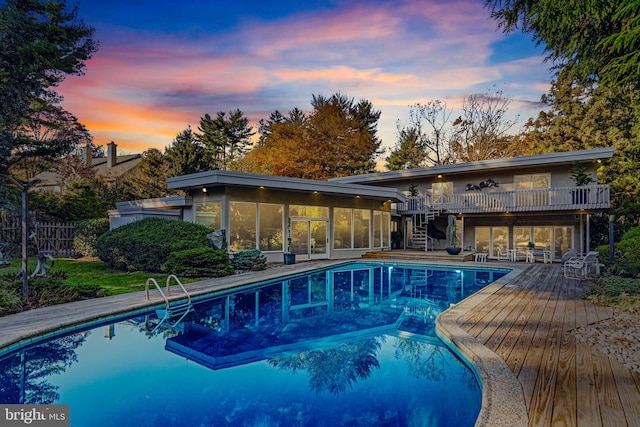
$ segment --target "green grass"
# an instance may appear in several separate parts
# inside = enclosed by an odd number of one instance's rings
[[[110,269],[101,260],[94,260],[63,258],[56,258],[54,266],[48,271],[48,275],[53,276],[64,274],[63,284],[96,284],[100,286],[102,296],[114,295],[145,290],[146,279],[154,278],[162,288],[166,281],[167,275],[163,274],[139,272],[130,273]],[[0,272],[18,272],[21,267],[21,260],[13,259],[10,266],[0,270]],[[33,271],[37,264],[35,258],[29,258],[28,271]],[[184,283],[191,282],[199,279],[180,279]]]

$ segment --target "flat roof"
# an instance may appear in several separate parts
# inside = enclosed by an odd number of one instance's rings
[[[359,196],[368,199],[397,202],[405,202],[406,198],[404,194],[396,189],[387,187],[379,187],[339,182],[331,182],[297,178],[254,174],[217,170],[212,170],[167,179],[168,189],[193,190],[204,188],[229,187],[263,188],[273,190],[307,193],[315,192],[327,195],[354,197]]]
[[[570,164],[575,161],[581,162],[610,159],[614,153],[613,147],[586,150],[582,150],[567,152],[559,152],[539,155],[485,160],[470,162],[435,166],[423,168],[416,168],[343,177],[330,179],[329,182],[336,183],[372,183],[390,181],[395,181],[400,179],[435,176],[442,174],[458,174],[488,170],[515,169],[532,166]]]

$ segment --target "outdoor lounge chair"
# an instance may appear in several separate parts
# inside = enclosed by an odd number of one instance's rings
[[[496,247],[495,249],[496,259],[499,261],[506,261],[510,260],[509,256],[508,251],[503,252],[501,248],[500,247]]]
[[[564,277],[567,278],[586,279],[591,272],[598,273],[599,268],[598,259],[598,253],[594,251],[590,251],[584,256],[578,256],[568,259],[563,266]]]

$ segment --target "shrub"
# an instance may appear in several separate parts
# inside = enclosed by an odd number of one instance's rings
[[[640,239],[640,226],[638,226],[630,229],[621,236],[621,241],[623,241],[633,239]]]
[[[75,251],[85,256],[94,257],[98,256],[98,252],[96,246],[98,237],[109,231],[109,220],[106,218],[99,218],[97,219],[83,220],[78,222],[75,228],[73,241]]]
[[[20,294],[11,289],[8,289],[0,287],[0,316],[8,315],[22,311],[22,303]]]
[[[36,277],[29,279],[28,290],[28,298],[29,296],[28,308],[34,308],[65,303],[80,300],[94,298],[99,296],[100,285],[74,284],[65,284],[58,279],[51,277]],[[22,311],[22,280],[13,274],[5,274],[0,277],[0,315],[6,315]]]
[[[148,218],[119,227],[104,234],[98,238],[97,245],[98,255],[110,268],[126,271],[163,272],[162,267],[172,253],[188,249],[203,248],[212,248],[211,242],[206,235],[212,230],[202,225],[182,221],[158,218]]]
[[[202,247],[173,252],[164,263],[162,267],[165,271],[176,276],[195,277],[220,277],[230,275],[234,273],[228,255],[224,252],[215,249],[211,247]]]
[[[604,245],[597,248],[600,261],[605,263],[608,273],[622,277],[636,278],[640,276],[640,251],[637,250],[640,248],[640,227],[635,227],[624,234],[619,242],[614,243],[614,260],[612,264],[609,263],[609,245]]]
[[[232,263],[234,270],[245,271],[249,270],[254,271],[260,271],[266,269],[266,264],[267,260],[266,256],[261,253],[258,249],[253,249],[236,253],[233,257]]]

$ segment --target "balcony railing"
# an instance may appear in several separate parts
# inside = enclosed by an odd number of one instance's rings
[[[405,214],[434,211],[443,211],[455,213],[473,213],[555,211],[595,210],[610,208],[610,193],[608,185],[589,185],[591,186],[567,187],[560,187],[545,189],[503,191],[475,191],[441,196],[440,200],[433,200],[431,195],[412,197],[408,197],[407,203],[397,204],[396,208],[398,213]]]

